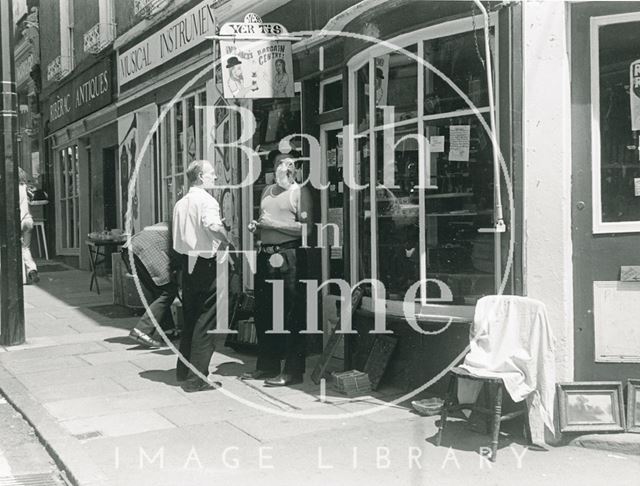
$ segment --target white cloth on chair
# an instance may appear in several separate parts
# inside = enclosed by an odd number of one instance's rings
[[[546,309],[542,302],[530,298],[515,296],[488,296],[480,299],[476,306],[474,320],[470,335],[470,350],[461,366],[473,375],[482,377],[501,378],[508,393],[515,402],[527,400],[532,440],[533,444],[544,445],[544,425],[554,434],[554,416],[555,372],[554,341],[553,333],[547,318]],[[458,397],[461,403],[468,403],[475,400],[479,392],[479,387],[469,380],[460,379],[458,387]]]

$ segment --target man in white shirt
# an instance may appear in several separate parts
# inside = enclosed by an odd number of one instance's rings
[[[209,365],[214,349],[214,335],[207,332],[215,329],[216,319],[216,253],[221,245],[226,245],[227,239],[221,216],[218,201],[205,190],[214,188],[215,174],[213,165],[205,159],[191,162],[186,173],[190,186],[188,193],[176,203],[173,213],[173,247],[182,259],[182,278],[184,325],[180,346],[180,352],[204,377],[208,376]],[[177,368],[177,377],[179,381],[186,380],[182,387],[186,392],[194,392],[211,388],[211,384],[202,380],[178,359]],[[219,382],[213,382],[214,387],[222,386]]]

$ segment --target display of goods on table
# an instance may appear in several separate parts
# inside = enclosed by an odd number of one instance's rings
[[[95,242],[114,242],[123,243],[127,241],[128,235],[122,232],[122,230],[116,229],[111,230],[106,230],[98,232],[92,232],[87,235],[88,239]]]

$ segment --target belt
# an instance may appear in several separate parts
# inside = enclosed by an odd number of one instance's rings
[[[301,246],[301,240],[295,240],[276,244],[262,244],[259,249],[259,253],[265,253],[270,255],[278,253],[282,250],[289,249],[293,249],[297,248]]]

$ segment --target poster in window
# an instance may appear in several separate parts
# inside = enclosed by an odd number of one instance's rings
[[[630,81],[631,89],[629,90],[630,96],[631,120],[632,127],[630,128],[634,131],[640,130],[640,59],[639,59],[631,63],[630,68]]]
[[[375,82],[375,105],[378,107],[387,105],[387,98],[389,78],[389,55],[387,54],[375,59],[375,66],[374,70]]]
[[[275,36],[286,34],[286,30],[282,25],[273,23],[263,23],[256,18],[245,18],[245,23],[228,23],[222,26],[220,36],[229,36],[229,40],[220,40],[224,97],[229,98],[253,99],[260,98],[288,98],[294,96],[294,85],[291,41],[279,39]]]

